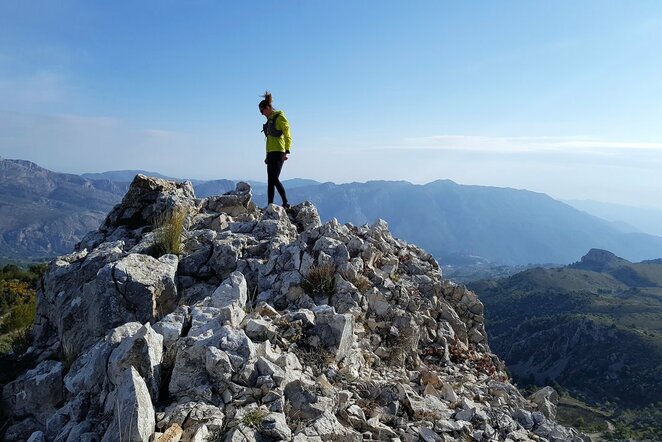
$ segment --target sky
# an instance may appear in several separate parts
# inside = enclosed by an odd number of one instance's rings
[[[0,157],[27,159],[54,171],[76,173],[142,169],[182,178],[265,180],[263,118],[256,107],[265,89],[272,91],[275,107],[284,111],[292,127],[292,151],[280,178],[298,177],[326,181],[406,180],[418,184],[446,178],[459,183],[519,188],[546,193],[558,199],[587,199],[662,209],[662,2],[657,0],[460,1],[339,0],[261,1],[154,0],[128,1],[74,0],[44,1],[0,0]]]

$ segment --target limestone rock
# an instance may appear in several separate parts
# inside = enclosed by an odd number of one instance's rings
[[[108,362],[108,378],[114,385],[119,385],[123,371],[131,367],[137,370],[140,376],[145,379],[152,398],[156,401],[158,394],[161,376],[161,364],[163,356],[163,337],[154,331],[147,322],[136,334],[129,338],[123,340],[119,346],[111,352]]]
[[[191,182],[178,183],[139,174],[134,179],[127,193],[122,200],[110,213],[101,227],[101,231],[107,232],[119,226],[126,226],[130,228],[134,228],[153,224],[155,215],[166,212],[176,207],[192,207],[195,196]]]
[[[26,372],[14,381],[6,385],[2,391],[3,404],[11,415],[21,418],[32,416],[44,425],[47,418],[64,398],[63,377],[64,365],[60,362],[49,360],[41,363],[36,367]]]
[[[155,413],[151,402],[149,390],[143,379],[135,368],[131,367],[124,371],[116,390],[114,419],[106,431],[102,441],[107,442],[113,441],[118,439],[130,441],[147,441],[154,432],[155,426]]]
[[[212,305],[220,310],[222,320],[235,327],[239,325],[245,316],[245,310],[248,297],[247,294],[247,285],[244,276],[241,272],[234,272],[212,293]]]
[[[559,398],[558,393],[551,387],[547,386],[539,390],[528,398],[537,405],[539,411],[546,417],[552,419],[556,416],[557,405]]]
[[[340,361],[348,355],[350,349],[354,342],[354,317],[350,314],[336,314],[332,312],[326,311],[316,315],[315,324],[312,333],[319,341],[319,345],[334,353],[337,361]]]
[[[33,367],[3,388],[3,412],[12,420],[3,437],[8,441],[41,440],[66,441],[156,440],[161,441],[357,441],[550,440],[579,441],[584,436],[553,421],[556,393],[546,389],[527,400],[508,380],[504,365],[490,351],[485,331],[483,305],[471,290],[443,279],[438,264],[429,253],[393,237],[384,221],[362,226],[343,225],[334,219],[322,224],[315,206],[306,202],[286,210],[273,204],[261,211],[252,203],[250,186],[240,182],[232,193],[196,200],[190,185],[137,176],[124,199],[96,232],[88,234],[73,253],[56,258],[48,267],[38,298],[34,341],[26,356],[35,359]],[[186,215],[181,254],[152,258],[154,240],[153,223],[155,215],[182,209]],[[333,283],[325,292],[308,286],[311,268],[327,264]]]

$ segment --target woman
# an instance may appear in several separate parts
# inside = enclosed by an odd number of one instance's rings
[[[274,188],[277,189],[282,201],[282,205],[286,210],[290,207],[288,203],[285,190],[279,179],[280,172],[284,163],[287,159],[290,152],[291,140],[289,125],[288,121],[282,111],[273,109],[272,102],[272,96],[267,90],[263,96],[264,98],[259,104],[260,113],[267,118],[267,122],[263,125],[263,129],[266,139],[266,155],[265,164],[267,165],[268,183],[268,204],[272,204],[274,199]]]

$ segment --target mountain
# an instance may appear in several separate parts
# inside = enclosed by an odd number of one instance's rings
[[[302,187],[311,186],[316,186],[322,183],[313,180],[307,179],[294,178],[294,179],[283,180],[282,182],[286,190]],[[260,201],[264,200],[266,203],[267,184],[266,182],[249,180],[247,182],[251,185],[254,195],[262,195]]]
[[[310,201],[316,204],[324,221],[334,217],[341,221],[357,224],[370,223],[379,218],[386,220],[394,234],[406,240],[419,244],[429,250],[443,263],[453,263],[456,257],[476,255],[497,263],[511,265],[525,265],[531,263],[570,263],[587,250],[593,248],[607,249],[633,260],[652,259],[662,256],[662,237],[636,233],[627,233],[598,218],[587,214],[543,194],[523,190],[480,186],[460,185],[448,180],[440,180],[424,185],[416,185],[402,181],[374,181],[363,183],[335,184],[331,183],[287,189],[290,201]],[[256,201],[260,206],[266,203],[264,196],[257,195]]]
[[[227,192],[234,190],[236,183],[232,181],[223,179],[219,179],[217,180],[201,181],[193,184],[194,190],[197,197],[203,198],[215,195],[221,195]]]
[[[136,175],[141,174],[148,176],[153,176],[158,178],[174,180],[179,180],[179,179],[163,175],[157,172],[153,172],[142,170],[119,170],[117,171],[109,171],[98,173],[85,173],[81,174],[81,177],[92,180],[106,180],[116,182],[120,182],[131,183]]]
[[[109,209],[120,200],[127,188],[108,180],[89,180],[76,175],[56,173],[40,167],[31,161],[0,159],[0,257],[19,258],[34,258],[51,257],[70,249],[87,232],[97,228]]]
[[[505,188],[460,185],[447,180],[418,185],[402,181],[375,181],[364,183],[335,184],[296,179],[284,181],[291,201],[313,201],[317,206],[324,221],[333,218],[359,225],[385,219],[397,236],[425,247],[446,266],[456,266],[450,272],[465,280],[484,274],[511,274],[520,266],[544,263],[569,263],[590,248],[608,249],[630,260],[654,259],[662,256],[662,237],[623,231],[606,222],[539,193]],[[97,227],[102,212],[110,209],[127,189],[130,180],[126,181],[135,171],[118,171],[84,175],[93,178],[113,178],[98,180],[47,171],[33,164],[27,169],[20,160],[2,160],[4,164],[13,164],[0,170],[0,180],[5,186],[0,196],[5,208],[3,222],[12,224],[3,233],[0,257],[19,258],[56,255],[65,251],[81,238],[85,231]],[[201,198],[224,193],[232,189],[235,182],[222,180],[191,180],[197,196]],[[262,208],[266,203],[266,184],[257,182],[253,186],[254,199]],[[10,171],[22,167],[22,179],[15,179]],[[63,205],[62,198],[69,198],[67,206],[54,210],[53,201]],[[34,183],[29,178],[30,174],[35,174]],[[59,182],[57,191],[50,191]],[[53,182],[43,181],[43,175]],[[35,199],[35,191],[41,200]]]
[[[655,235],[662,236],[662,210],[634,207],[625,205],[586,200],[567,200],[566,203],[578,209],[611,222],[618,223],[625,229],[647,233]]]
[[[315,206],[306,202],[286,210],[276,205],[260,211],[250,199],[250,187],[241,182],[231,194],[196,200],[191,183],[178,183],[137,175],[121,204],[114,207],[98,230],[87,235],[76,250],[50,263],[38,291],[33,336],[0,374],[21,364],[27,368],[2,387],[3,440],[166,441],[445,441],[468,440],[513,441],[540,440],[580,442],[588,438],[554,420],[556,393],[548,387],[527,398],[509,382],[502,363],[490,350],[484,327],[483,306],[473,292],[443,279],[437,262],[423,249],[394,238],[383,221],[362,227],[321,222]],[[169,221],[155,230],[153,213],[183,213],[185,233]],[[168,232],[176,234],[177,242],[164,244]]]
[[[109,171],[98,173],[82,173],[81,177],[92,180],[107,180],[112,182],[121,187],[126,191],[130,182],[139,174],[170,180],[179,181],[191,181],[197,196],[202,198],[214,195],[219,195],[226,192],[231,191],[235,188],[236,181],[224,179],[205,180],[171,177],[155,172],[140,170],[121,170],[117,171]],[[283,181],[284,185],[289,189],[299,187],[316,185],[321,184],[315,180],[295,178]],[[266,182],[248,180],[247,182],[251,185],[254,193],[261,194],[266,194],[267,184]]]
[[[605,250],[590,250],[580,261],[564,267],[552,269],[531,269],[504,279],[472,283],[467,285],[479,295],[485,306],[486,324],[492,347],[505,361],[518,383],[542,385],[554,382],[592,403],[615,406],[620,410],[654,408],[662,396],[660,369],[662,365],[662,259],[633,263]],[[662,436],[662,416],[657,415],[656,427]]]

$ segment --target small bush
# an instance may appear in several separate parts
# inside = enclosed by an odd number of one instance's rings
[[[335,291],[335,266],[331,265],[322,265],[320,266],[313,266],[305,277],[302,286],[305,292],[309,294],[316,295],[331,296]]]
[[[181,251],[181,241],[187,213],[184,209],[178,208],[156,216],[154,223],[155,239],[155,251],[158,257],[167,254],[173,254],[178,255]]]
[[[262,423],[264,419],[268,414],[265,410],[259,409],[253,409],[248,411],[243,415],[241,419],[241,423],[248,427],[252,428],[259,431],[262,427]]]
[[[4,320],[2,324],[2,328],[5,332],[9,332],[26,328],[32,325],[35,319],[36,313],[36,298],[33,294],[26,303],[22,303],[13,308]]]

